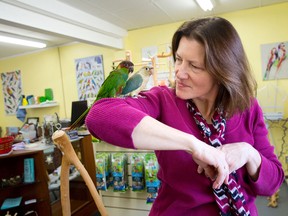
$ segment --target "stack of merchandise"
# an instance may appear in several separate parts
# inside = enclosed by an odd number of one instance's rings
[[[97,190],[107,191],[109,187],[112,187],[114,192],[124,192],[128,190],[130,184],[130,189],[135,192],[147,190],[147,199],[147,204],[153,203],[157,196],[160,185],[160,181],[157,177],[157,175],[159,168],[158,162],[155,153],[125,153],[121,152],[113,153],[107,153],[103,152],[96,154],[96,168]],[[128,166],[132,167],[131,168],[131,173],[129,173],[131,176],[130,182],[128,182]]]

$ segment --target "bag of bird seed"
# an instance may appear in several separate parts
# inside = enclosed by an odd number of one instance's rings
[[[148,192],[146,203],[149,204],[153,203],[155,200],[158,194],[158,190],[160,186],[160,181],[157,177],[157,175],[159,168],[158,162],[155,154],[153,153],[146,153],[145,156],[144,160],[145,174],[145,179],[147,194]]]
[[[112,153],[111,156],[111,163],[113,182],[113,188],[114,192],[122,192],[126,191],[127,187],[127,158],[125,154],[123,153]]]
[[[97,153],[99,154],[96,154],[96,180],[97,190],[102,190],[106,191],[107,190],[106,175],[106,170],[105,172],[106,166],[106,162],[105,155],[101,153]]]
[[[142,153],[134,153],[130,155],[130,160],[132,171],[131,169],[132,183],[132,191],[140,191],[144,190],[145,183],[144,178],[144,154]]]

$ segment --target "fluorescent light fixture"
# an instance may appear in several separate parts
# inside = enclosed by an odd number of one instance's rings
[[[207,10],[211,11],[213,9],[213,5],[211,1],[212,0],[196,0],[196,1],[198,4],[202,9],[202,10],[207,11]]]
[[[45,48],[46,46],[46,44],[38,42],[31,41],[15,38],[5,36],[1,36],[0,34],[0,42],[2,42],[14,44],[20,45],[33,47],[40,48]]]

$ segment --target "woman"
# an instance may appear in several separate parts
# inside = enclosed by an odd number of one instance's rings
[[[258,215],[255,203],[256,195],[270,196],[279,188],[284,178],[283,170],[269,142],[261,108],[254,97],[256,84],[251,74],[247,59],[240,39],[234,27],[225,19],[217,17],[199,19],[184,23],[174,34],[172,42],[172,51],[175,62],[176,84],[175,90],[164,87],[154,87],[150,91],[144,92],[137,98],[114,99],[103,99],[95,104],[86,118],[86,124],[92,135],[115,145],[128,148],[155,150],[160,168],[158,174],[161,184],[158,195],[151,210],[150,215],[179,215],[183,216],[190,215],[196,216],[210,215]]]

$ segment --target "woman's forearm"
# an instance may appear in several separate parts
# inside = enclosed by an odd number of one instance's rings
[[[132,134],[132,138],[135,148],[139,149],[152,150],[184,150],[192,153],[195,148],[200,142],[193,136],[168,126],[148,116],[145,116],[134,129]],[[201,146],[199,146],[197,150],[200,150]]]
[[[251,150],[247,151],[250,152],[248,162],[246,164],[246,168],[251,178],[256,181],[258,179],[260,167],[261,165],[261,157],[258,151],[252,147],[251,146]]]
[[[183,150],[189,152],[192,156],[195,162],[202,167],[208,173],[212,173],[209,177],[214,180],[213,187],[218,188],[224,183],[222,182],[228,183],[229,167],[225,159],[225,154],[217,149],[208,145],[203,142],[199,140],[194,136],[170,127],[148,116],[145,116],[134,129],[132,133],[132,138],[135,148],[139,149],[154,150]]]

